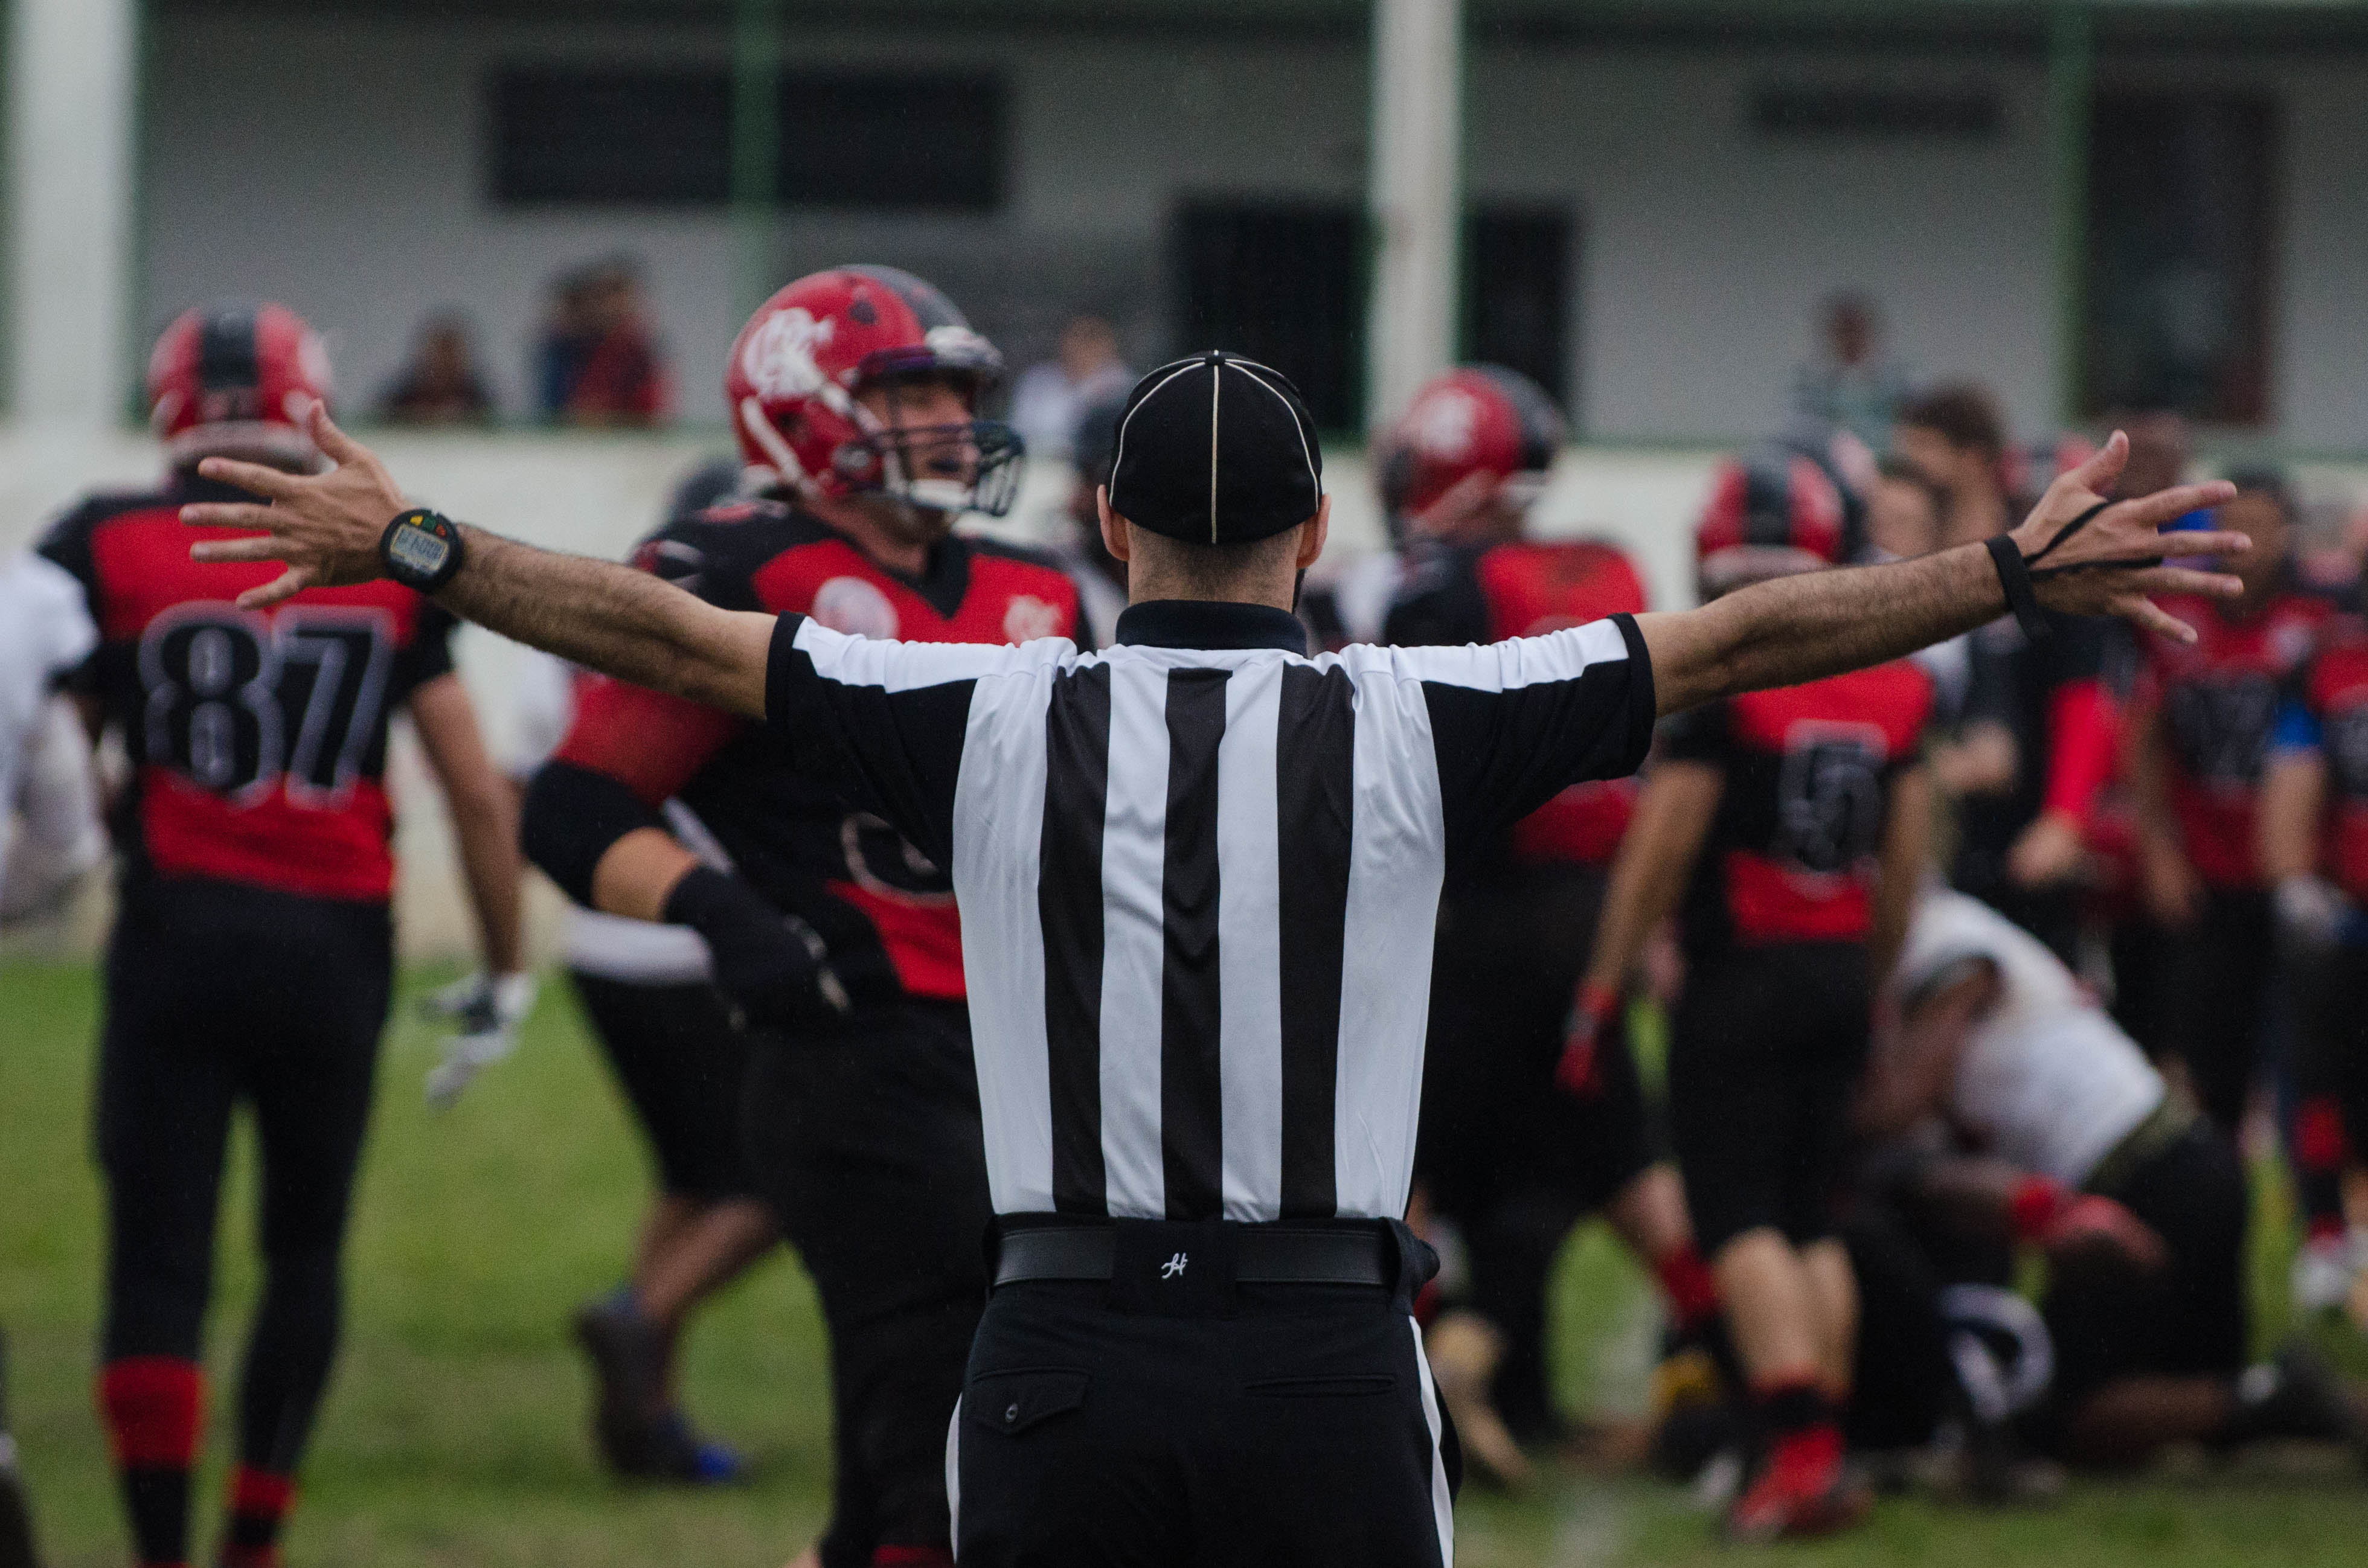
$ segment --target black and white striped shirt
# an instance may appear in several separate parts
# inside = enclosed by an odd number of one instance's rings
[[[1525,814],[1573,782],[1631,773],[1649,745],[1656,711],[1649,660],[1633,619],[1622,616],[1540,637],[1464,648],[1359,648],[1309,659],[1296,618],[1259,606],[1164,602],[1128,608],[1111,649],[1085,654],[1062,639],[1000,647],[861,640],[784,615],[772,643],[767,707],[808,771],[895,826],[951,874],[959,903],[990,1184],[996,1210],[1194,1220],[1401,1216],[1408,1196],[1422,1074],[1436,910],[1449,855]]]

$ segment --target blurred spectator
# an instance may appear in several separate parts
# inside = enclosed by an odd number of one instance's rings
[[[544,415],[559,423],[589,426],[656,426],[670,413],[670,389],[663,360],[649,325],[640,270],[629,258],[614,258],[563,278],[554,287],[550,321],[538,353],[538,379]]]
[[[1878,453],[1887,449],[1896,411],[1906,396],[1906,380],[1897,367],[1883,351],[1880,315],[1873,301],[1863,294],[1847,290],[1828,297],[1822,309],[1818,357],[1796,369],[1793,394],[1795,412],[1847,429]]]
[[[1939,548],[1945,497],[1915,465],[1897,456],[1882,460],[1868,494],[1869,543],[1889,558],[1905,559],[1924,555]]]
[[[1944,547],[1980,541],[2011,528],[2018,520],[2006,487],[2004,427],[1994,400],[1985,389],[1972,382],[1943,385],[1902,404],[1897,411],[1896,447],[1898,455],[1915,467],[1944,499],[1941,542]]]
[[[1067,458],[1073,454],[1075,434],[1082,413],[1093,403],[1114,395],[1123,398],[1134,377],[1122,359],[1115,329],[1106,321],[1087,314],[1072,318],[1062,333],[1057,359],[1031,367],[1020,378],[1014,390],[1009,422],[1020,433],[1030,455]]]
[[[386,422],[425,426],[478,425],[490,423],[495,413],[491,395],[475,362],[472,334],[467,319],[454,312],[431,316],[419,330],[410,358],[381,396],[381,415]]]

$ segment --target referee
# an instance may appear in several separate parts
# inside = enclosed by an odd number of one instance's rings
[[[1888,565],[1771,581],[1690,612],[1624,617],[1486,647],[1351,650],[1310,660],[1289,606],[1325,542],[1328,515],[1312,424],[1288,381],[1261,365],[1212,352],[1154,370],[1130,396],[1101,511],[1106,544],[1131,570],[1116,645],[1092,655],[1058,638],[998,647],[860,640],[797,616],[725,611],[629,568],[538,551],[406,506],[381,463],[316,414],[313,435],[339,466],[313,479],[219,460],[206,470],[273,503],[190,506],[188,522],[263,531],[194,548],[203,561],[282,560],[290,571],[245,601],[265,604],[310,584],[398,576],[466,618],[584,665],[780,726],[803,769],[890,822],[952,876],[961,907],[996,1234],[995,1284],[949,1437],[958,1555],[968,1564],[1039,1562],[1443,1564],[1452,1555],[1451,1477],[1407,1299],[1430,1263],[1403,1228],[1419,1094],[1436,906],[1447,858],[1576,781],[1634,768],[1661,711],[1880,662],[2011,610],[2109,612],[2179,633],[2148,592],[2234,593],[2230,578],[2161,564],[2157,525],[2229,494],[2212,484],[2105,506],[2127,444],[2118,437],[2003,540]],[[2243,539],[2182,534],[2180,554],[2227,555]]]

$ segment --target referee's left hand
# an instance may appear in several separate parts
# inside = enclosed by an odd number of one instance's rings
[[[212,456],[199,463],[199,475],[265,497],[264,503],[193,503],[181,508],[182,522],[195,526],[263,530],[259,537],[197,543],[191,558],[207,562],[279,561],[288,564],[280,577],[239,595],[240,608],[262,608],[287,598],[305,588],[365,583],[383,575],[378,545],[389,523],[409,506],[378,457],[336,427],[317,401],[308,419],[308,435],[335,465],[323,474],[299,475],[261,464]]]
[[[2196,632],[2153,603],[2154,596],[2192,594],[2221,597],[2241,593],[2242,584],[2230,574],[2167,564],[2163,526],[2192,511],[2215,506],[2235,497],[2235,487],[2223,482],[2175,486],[2150,495],[2105,506],[2078,533],[2057,540],[2076,520],[2103,502],[2121,474],[2130,450],[2126,436],[2118,430],[2087,462],[2055,480],[2027,519],[2009,535],[2026,560],[2033,560],[2033,588],[2042,606],[2072,614],[2114,616],[2182,642],[2192,642]],[[2178,555],[2224,558],[2249,550],[2250,540],[2239,532],[2210,531],[2178,535]]]

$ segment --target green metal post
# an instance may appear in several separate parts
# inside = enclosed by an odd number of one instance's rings
[[[2085,354],[2089,134],[2093,91],[2094,46],[2091,17],[2087,0],[2057,0],[2051,13],[2047,56],[2053,167],[2055,278],[2057,297],[2056,395],[2058,419],[2068,426],[2082,417]]]
[[[731,141],[731,195],[734,236],[734,291],[741,314],[750,313],[772,292],[774,285],[782,34],[782,0],[736,0],[734,39]]]

